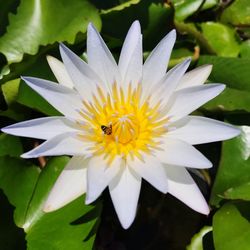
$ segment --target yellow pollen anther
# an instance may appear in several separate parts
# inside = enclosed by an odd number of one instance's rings
[[[159,142],[160,137],[168,131],[167,126],[169,120],[166,117],[162,112],[159,112],[160,102],[153,106],[150,106],[150,96],[143,102],[140,100],[143,89],[140,83],[134,90],[130,83],[127,89],[123,89],[115,83],[112,87],[111,92],[106,94],[99,86],[97,89],[97,95],[93,95],[93,102],[83,102],[83,109],[79,112],[84,120],[78,123],[80,127],[84,130],[84,135],[80,135],[81,139],[89,143],[93,143],[93,147],[89,149],[93,155],[103,155],[110,164],[116,156],[122,157],[124,159],[129,156],[132,160],[136,157],[143,161],[143,153],[150,154],[155,150],[161,150],[157,143]]]

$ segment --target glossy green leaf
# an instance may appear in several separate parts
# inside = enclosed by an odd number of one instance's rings
[[[213,235],[215,247],[216,250],[237,250],[235,249],[244,250],[249,250],[250,242],[250,225],[249,218],[244,217],[244,210],[249,210],[250,204],[248,203],[236,204],[230,203],[225,205],[214,215],[213,220]]]
[[[88,23],[92,22],[100,28],[100,21],[98,13],[95,7],[90,4],[87,0],[72,0],[69,5],[67,0],[56,0],[52,1],[48,0],[22,0],[15,15],[10,15],[9,20],[9,24],[6,34],[0,38],[0,52],[5,55],[9,64],[15,62],[21,61],[25,53],[34,55],[38,52],[39,46],[51,44],[60,41],[66,41],[70,43],[74,42],[76,35],[80,32],[85,34]]]
[[[175,9],[175,19],[178,21],[183,21],[188,17],[195,13],[195,12],[201,8],[204,10],[215,6],[218,2],[217,0],[204,0],[206,1],[200,0],[185,0],[187,1],[179,0],[175,0],[171,1],[173,2]]]
[[[25,222],[25,218],[32,194],[34,190],[39,176],[40,170],[39,168],[31,164],[26,161],[9,157],[0,157],[0,187],[4,192],[8,199],[11,204],[16,207],[14,215],[15,222],[20,228]]]
[[[85,248],[85,243],[83,242],[90,232],[96,222],[96,218],[100,212],[100,204],[96,207],[93,205],[88,206],[84,205],[84,200],[82,196],[63,208],[51,213],[44,213],[42,210],[44,203],[50,190],[59,174],[69,159],[65,157],[51,159],[46,166],[39,177],[32,201],[30,203],[30,207],[27,212],[25,224],[23,226],[27,234],[26,239],[28,243],[28,248],[33,249],[42,249],[50,247],[53,249],[63,250],[64,249],[78,249]]]
[[[49,160],[42,172],[37,166],[32,165],[27,161],[6,156],[7,157],[0,157],[0,188],[3,189],[11,204],[16,207],[14,217],[16,224],[25,230],[28,249],[53,249],[57,250],[66,249],[92,249],[95,232],[89,234],[93,227],[96,223],[96,219],[100,212],[100,204],[88,206],[84,205],[83,196],[63,208],[51,213],[45,213],[42,211],[43,205],[55,181],[69,159],[68,157],[57,157]],[[5,140],[5,145],[9,139],[10,144],[13,137],[8,136]],[[13,149],[16,154],[21,150],[16,147]],[[89,237],[84,241],[87,236]]]
[[[119,11],[123,10],[123,9],[131,6],[132,5],[137,4],[141,1],[139,0],[131,0],[124,2],[119,5],[116,6],[110,9],[104,10],[101,11],[101,14],[107,14],[113,11]]]
[[[248,58],[249,60],[250,56],[250,39],[247,40],[243,42],[242,43],[240,47],[240,53],[241,57],[246,58]]]
[[[209,80],[216,83],[223,83],[227,85],[226,90],[216,98],[211,101],[203,107],[210,110],[221,109],[226,111],[241,110],[249,111],[250,109],[249,105],[250,97],[249,93],[250,91],[250,70],[249,72],[250,64],[250,58],[227,58],[212,56],[201,56],[199,60],[198,65],[208,64],[212,64],[213,68],[212,72],[209,77]]]
[[[250,126],[241,126],[241,135],[236,138],[230,140],[223,143],[221,160],[218,172],[216,176],[215,182],[213,186],[210,202],[213,205],[218,206],[222,199],[235,199],[250,200],[250,157]]]
[[[249,25],[250,23],[250,14],[249,16],[250,11],[250,7],[249,0],[235,0],[234,2],[227,7],[224,11],[221,16],[221,21],[235,25]]]
[[[19,157],[22,153],[23,151],[21,142],[19,138],[14,136],[12,136],[5,134],[2,133],[0,136],[0,156],[10,156],[15,157],[13,156]]]
[[[3,189],[9,200],[16,208],[14,217],[17,225],[25,229],[28,249],[49,249],[62,250],[70,249],[74,250],[83,249],[92,249],[92,246],[95,232],[90,233],[96,223],[96,219],[100,212],[100,204],[96,206],[85,206],[83,196],[64,207],[54,212],[46,213],[42,211],[43,205],[56,179],[68,161],[68,157],[59,157],[51,159],[41,173],[37,167],[28,165],[26,161],[5,157],[0,157],[0,187]]]
[[[250,104],[249,106],[250,100],[250,96],[249,91],[245,91],[234,89],[235,88],[226,87],[226,88],[220,95],[213,99],[203,106],[206,110],[215,111],[245,111],[250,112]]]
[[[18,92],[20,81],[20,79],[15,79],[8,82],[7,82],[1,86],[4,97],[7,104],[10,105],[15,102],[17,98]]]
[[[17,102],[31,108],[41,112],[47,115],[53,116],[60,115],[60,113],[56,110],[44,99],[37,93],[34,91],[22,81],[19,88],[19,91],[17,99]]]
[[[186,250],[204,250],[203,247],[203,237],[208,233],[212,231],[212,227],[210,226],[206,226],[204,227],[196,234],[192,237],[190,245],[187,246]]]
[[[202,33],[207,40],[210,45],[217,54],[217,55],[221,56],[230,57],[236,57],[240,51],[240,47],[236,39],[236,34],[234,30],[235,29],[230,28],[230,27],[223,24],[212,22],[207,22],[201,24]]]

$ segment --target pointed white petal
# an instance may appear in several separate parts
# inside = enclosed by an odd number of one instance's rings
[[[86,161],[85,157],[75,157],[70,160],[64,169],[59,176],[49,194],[44,206],[43,211],[50,212],[58,209],[64,206],[77,198],[86,192],[86,172],[87,174],[86,167]]]
[[[66,133],[53,137],[54,138],[48,140],[32,150],[21,155],[22,158],[35,158],[41,156],[65,155],[85,155],[90,153],[87,150],[88,145],[80,139],[80,137],[75,133]]]
[[[73,83],[80,94],[84,99],[85,100],[90,97],[91,99],[92,95],[92,94],[95,90],[96,83],[97,84],[101,84],[102,82],[101,80],[96,74],[90,67],[90,66],[86,63],[68,48],[65,45],[61,43],[60,46],[60,50],[61,56],[66,67],[66,69],[73,82]]]
[[[63,63],[54,57],[50,56],[46,56],[47,60],[50,67],[58,82],[59,83],[69,88],[73,89],[74,86],[72,81],[67,72]]]
[[[200,169],[212,167],[212,163],[204,156],[197,150],[191,145],[185,142],[180,140],[167,137],[163,138],[162,139],[162,149],[163,147],[164,151],[156,150],[155,153],[156,157],[162,162],[168,164],[193,168],[200,168]]]
[[[123,83],[124,88],[126,89],[126,87],[130,82],[134,85],[141,81],[142,77],[142,66],[143,62],[142,47],[142,38],[140,24],[137,20],[131,26],[129,30],[123,45],[120,56],[118,65],[121,75]]]
[[[143,67],[143,83],[145,88],[155,84],[156,83],[163,77],[166,72],[167,67],[171,53],[173,47],[176,39],[176,32],[177,31],[173,30],[167,34],[160,42],[151,53],[146,60]]]
[[[134,173],[133,174],[127,165],[121,173],[120,171],[120,175],[113,179],[109,186],[110,195],[120,222],[123,228],[126,229],[131,225],[134,220],[136,213],[137,205],[139,197],[141,185],[141,178]]]
[[[78,111],[78,110],[82,108],[82,104],[81,100],[79,96],[75,91],[68,88],[64,86],[54,83],[50,81],[40,79],[31,77],[22,77],[22,78],[31,88],[37,92],[61,113],[68,117],[71,117],[75,119],[80,119],[82,118]]]
[[[147,181],[153,186],[160,191],[166,194],[168,190],[168,186],[166,177],[164,173],[165,173],[161,163],[156,157],[148,155],[144,155],[143,157],[144,161],[145,162],[143,162],[137,158],[128,162],[129,166],[140,176]]]
[[[117,157],[116,157],[110,165],[107,164],[107,160],[104,160],[102,156],[96,157],[98,156],[94,157],[93,157],[89,160],[87,172],[87,193],[85,203],[89,204],[96,200],[107,186],[108,186],[111,181],[119,172],[123,163],[122,159]]]
[[[169,188],[169,193],[171,194],[181,201],[194,210],[198,212],[206,215],[210,213],[207,203],[195,182],[194,182],[192,178],[188,172],[185,168],[181,168],[174,166],[166,165],[166,173],[168,178]]]
[[[177,65],[169,71],[167,73],[164,77],[164,80],[153,86],[153,90],[151,91],[152,95],[152,99],[151,97],[150,102],[152,106],[156,105],[161,99],[164,103],[168,102],[169,97],[170,97],[175,90],[178,85],[181,78],[183,76],[187,69],[191,61],[191,59],[190,58],[185,60],[181,63]]]
[[[189,116],[178,121],[172,125],[178,129],[168,132],[168,137],[175,138],[182,140],[194,145],[197,144],[207,143],[212,142],[225,140],[230,139],[240,134],[240,130],[233,126],[229,124],[211,119],[203,117],[193,116]]]
[[[124,41],[120,56],[118,66],[123,80],[125,77],[125,75],[129,66],[129,65],[132,61],[131,59],[137,46],[138,46],[138,43],[141,39],[141,30],[139,21],[134,21],[130,28]]]
[[[64,117],[47,117],[43,118],[40,118],[26,121],[17,123],[6,127],[1,129],[4,133],[7,133],[13,135],[27,137],[42,139],[46,140],[63,133],[70,132],[79,132],[76,127],[75,123]]]
[[[201,66],[196,68],[190,71],[184,75],[181,79],[178,87],[176,88],[179,89],[180,89],[188,87],[197,86],[202,85],[206,81],[212,70],[212,65],[203,65]]]
[[[172,104],[168,112],[168,116],[171,117],[171,121],[175,121],[187,115],[195,110],[204,104],[218,95],[224,90],[225,86],[226,85],[220,84],[205,84],[207,85],[198,86],[182,89],[178,91],[175,92],[172,97],[174,99],[170,100],[171,105]]]
[[[118,67],[111,53],[98,32],[91,22],[88,26],[87,37],[87,51],[88,63],[90,66],[101,78],[103,80],[106,82],[107,86],[109,86],[116,80],[119,84],[118,73]]]
[[[142,67],[143,63],[142,44],[142,37],[141,37],[138,42],[136,47],[130,59],[130,61],[125,75],[125,79],[123,81],[123,86],[126,91],[127,89],[127,87],[131,82],[132,86],[132,87],[136,88],[141,81],[142,79]]]

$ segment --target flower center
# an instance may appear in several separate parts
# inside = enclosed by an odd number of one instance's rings
[[[167,132],[166,123],[167,125],[168,119],[159,110],[160,102],[153,106],[153,107],[149,105],[150,96],[141,104],[141,97],[142,89],[141,84],[138,84],[137,88],[133,90],[130,84],[125,93],[121,87],[118,91],[117,85],[113,84],[111,94],[104,95],[103,91],[98,86],[97,91],[98,95],[93,95],[93,102],[89,102],[83,101],[84,107],[80,112],[84,120],[84,123],[80,122],[79,123],[84,133],[80,135],[83,140],[93,143],[93,146],[89,148],[91,154],[104,155],[110,162],[118,155],[125,158],[129,156],[133,159],[135,157],[142,158],[142,153],[152,153],[152,150],[159,149],[160,137]]]
[[[115,140],[120,143],[124,144],[129,143],[133,140],[136,140],[139,130],[138,122],[134,114],[132,113],[128,114],[118,113],[114,113],[111,118],[112,129],[112,133]]]

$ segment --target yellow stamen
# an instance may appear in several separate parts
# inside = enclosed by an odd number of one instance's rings
[[[118,156],[126,159],[129,155],[132,160],[136,157],[142,161],[143,161],[143,154],[151,154],[155,150],[162,150],[159,145],[159,138],[167,132],[167,127],[168,119],[158,110],[161,104],[160,100],[155,106],[150,106],[150,95],[143,103],[139,103],[143,90],[140,82],[134,90],[131,84],[129,84],[126,90],[119,87],[114,83],[111,89],[111,94],[104,94],[104,91],[99,87],[97,87],[97,95],[93,95],[93,103],[89,102],[83,101],[83,108],[80,113],[84,121],[79,123],[79,126],[84,130],[84,134],[79,137],[86,142],[94,143],[91,149],[93,155],[101,155],[107,160],[107,164],[110,165],[117,155]],[[102,131],[105,129],[110,129],[107,131]]]

